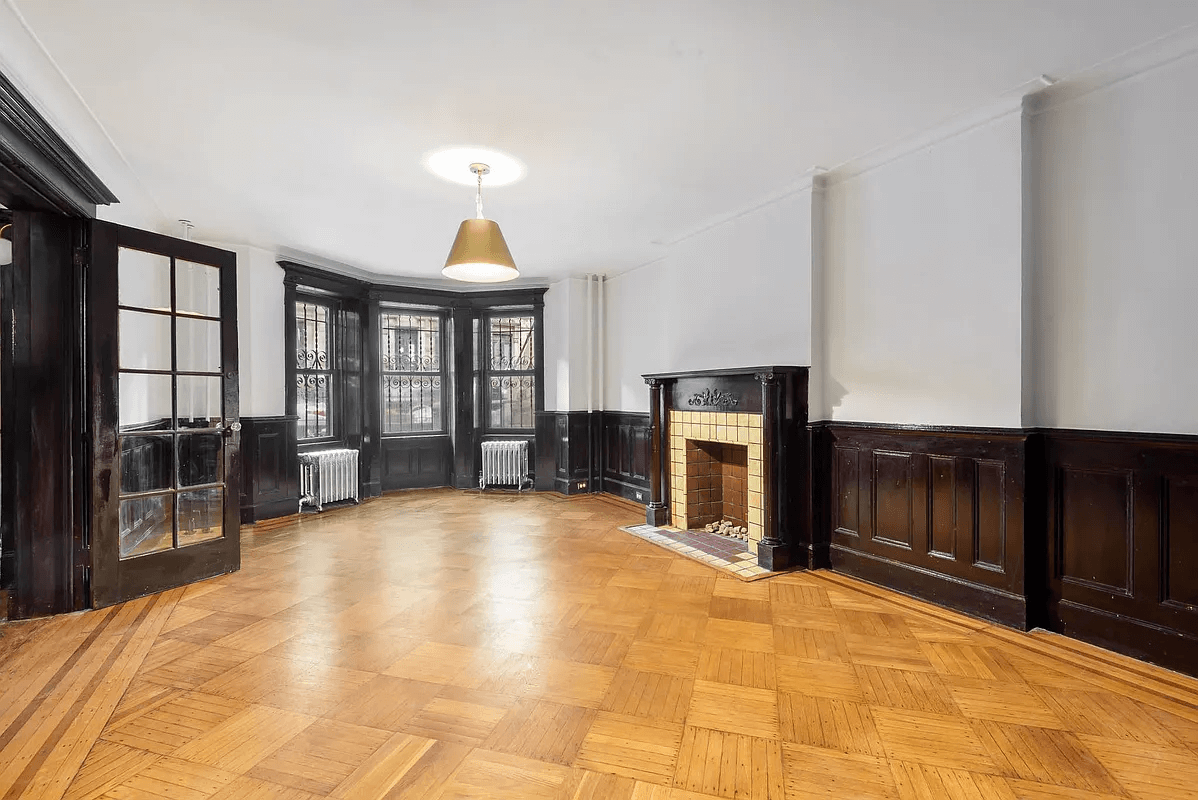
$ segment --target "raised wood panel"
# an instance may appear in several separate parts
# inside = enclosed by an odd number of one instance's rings
[[[1167,480],[1165,484],[1165,513],[1163,521],[1164,554],[1165,586],[1164,597],[1169,602],[1188,607],[1198,606],[1198,477]]]
[[[859,469],[860,451],[852,448],[834,447],[834,466],[836,499],[834,527],[837,533],[858,535],[860,530]]]
[[[976,511],[973,527],[973,549],[975,565],[1000,571],[1004,568],[1006,557],[1005,465],[1002,461],[976,460],[974,464]]]
[[[1198,578],[1194,566],[1198,557],[1198,436],[1052,431],[1044,433],[1047,501],[1044,507],[1048,568],[1047,624],[1054,630],[1185,672],[1198,673]]]
[[[284,456],[284,436],[276,431],[262,433],[258,438],[259,460],[264,468],[258,488],[261,493],[274,493],[280,489],[280,469]]]
[[[556,416],[556,432],[555,449],[556,473],[558,477],[568,480],[570,473],[570,449],[569,418],[567,414]]]
[[[649,484],[648,473],[650,422],[647,414],[601,411],[599,442],[603,449],[600,457],[603,491],[619,495],[636,502],[647,503],[649,499]]]
[[[906,453],[875,452],[873,458],[874,515],[873,538],[886,544],[911,549],[913,545],[913,495],[911,455]]]
[[[1028,624],[1023,551],[1024,534],[1024,472],[1027,435],[1020,431],[920,430],[857,424],[830,424],[826,429],[832,446],[819,449],[830,461],[813,469],[817,475],[824,469],[833,476],[831,498],[831,560],[834,567],[909,593],[1019,627]]]
[[[1132,549],[1134,538],[1133,529],[1131,472],[1102,472],[1063,468],[1060,479],[1060,521],[1061,578],[1067,582],[1105,589],[1128,595],[1132,594]]]
[[[929,524],[928,554],[943,558],[956,559],[957,516],[957,488],[955,459],[937,456],[929,456]]]
[[[382,479],[382,490],[387,491],[402,489],[432,487],[449,485],[452,466],[452,444],[448,436],[439,437],[384,438],[382,449],[383,472]]]
[[[242,452],[243,458],[241,512],[241,522],[245,524],[297,513],[298,505],[298,466],[296,458],[295,423],[289,416],[269,417],[242,417]]]

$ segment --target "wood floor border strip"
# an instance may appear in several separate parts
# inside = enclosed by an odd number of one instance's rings
[[[86,647],[79,648],[75,668],[81,672],[72,682],[79,686],[77,691],[62,680],[58,681],[70,699],[69,704],[49,715],[46,721],[57,719],[51,729],[30,732],[36,737],[21,748],[21,753],[41,739],[38,749],[7,787],[3,800],[32,796],[49,800],[62,797],[93,746],[182,593],[179,589],[130,602],[105,613],[102,623],[93,630]],[[89,663],[89,655],[103,656],[96,664]],[[53,696],[55,690],[47,687],[46,698]],[[124,626],[120,631],[109,630],[114,626]],[[16,732],[24,732],[24,724]]]
[[[113,675],[119,683],[123,676],[122,671],[113,669],[114,665],[121,659],[130,643],[139,633],[145,620],[159,603],[160,597],[150,597],[142,606],[103,661],[99,668],[94,671],[82,690],[50,734],[47,743],[70,743],[70,751],[78,751],[85,737],[66,737],[68,730],[82,721],[86,724],[85,712],[102,686],[113,681]],[[87,743],[76,763],[72,766],[70,753],[61,751],[56,747],[48,749],[43,745],[36,756],[27,764],[13,787],[4,795],[3,800],[13,800],[20,795],[13,792],[24,788],[34,788],[35,780],[42,768],[54,755],[58,754],[58,761],[68,762],[61,764],[62,770],[51,770],[52,774],[63,772],[74,775],[94,742],[94,735]],[[67,781],[58,796],[65,792],[69,785]],[[44,791],[40,796],[47,797],[52,796]],[[101,709],[91,708],[92,715]]]
[[[36,696],[25,706],[17,717],[0,734],[0,753],[4,752],[16,735],[36,713],[44,702],[67,676],[78,662],[101,636],[116,616],[109,608],[98,612],[104,615],[83,641],[78,645],[67,659],[42,687]]]

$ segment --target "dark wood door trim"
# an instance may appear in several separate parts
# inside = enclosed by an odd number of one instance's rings
[[[96,206],[118,202],[115,196],[8,78],[0,73],[0,202],[12,209],[46,211],[73,217],[95,217]]]

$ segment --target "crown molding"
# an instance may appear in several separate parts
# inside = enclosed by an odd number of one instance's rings
[[[0,163],[19,176],[57,210],[74,215],[94,216],[96,206],[119,202],[117,198],[7,76],[0,72]]]
[[[1034,93],[1044,87],[1043,79],[1037,79],[1020,86],[993,102],[957,116],[943,123],[894,144],[879,148],[830,170],[824,177],[824,186],[835,185],[872,171],[902,158],[931,148],[936,145],[976,129],[981,128],[1012,115],[1023,114],[1029,90]]]
[[[444,279],[435,279],[379,273],[332,259],[281,246],[275,253],[278,259],[355,279],[383,288],[404,288],[433,289],[460,293],[491,292],[509,289],[524,289],[547,288],[550,284],[549,280],[534,278],[521,278],[499,284],[466,283]]]
[[[1029,114],[1040,114],[1054,108],[1062,106],[1126,81],[1132,80],[1151,72],[1198,54],[1198,25],[1191,25],[1111,58],[1040,91],[1029,98]]]

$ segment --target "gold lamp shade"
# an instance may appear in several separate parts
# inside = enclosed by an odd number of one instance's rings
[[[519,273],[498,225],[494,221],[486,219],[468,219],[462,222],[442,272],[446,277],[462,281],[488,283],[508,281],[518,277]]]

